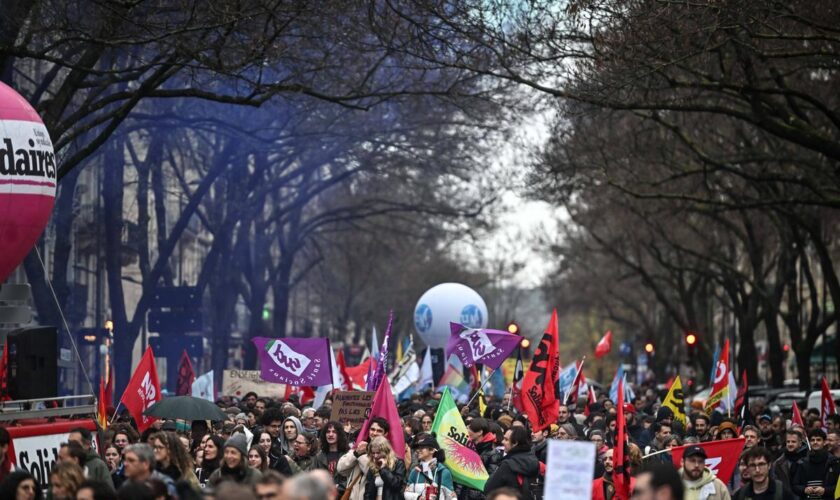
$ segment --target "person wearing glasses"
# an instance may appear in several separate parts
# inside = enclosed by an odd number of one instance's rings
[[[192,460],[189,456],[186,449],[178,438],[176,434],[172,432],[162,431],[151,435],[149,441],[154,451],[156,466],[156,470],[170,477],[176,482],[182,480],[188,482],[194,489],[199,489],[199,482],[193,470],[193,465]]]
[[[782,481],[770,478],[770,467],[772,463],[772,453],[766,448],[757,446],[747,450],[745,457],[750,476],[750,482],[735,492],[732,499],[739,500],[769,500],[795,498],[793,493]]]

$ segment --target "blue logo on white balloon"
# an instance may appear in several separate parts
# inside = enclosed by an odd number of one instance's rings
[[[427,304],[419,304],[415,311],[414,320],[416,329],[420,332],[423,333],[427,332],[432,326],[432,310]]]
[[[462,309],[460,316],[460,322],[461,324],[470,328],[481,328],[483,323],[482,312],[478,306],[471,304],[469,304]]]

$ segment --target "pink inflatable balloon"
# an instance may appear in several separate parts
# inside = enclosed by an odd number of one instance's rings
[[[55,201],[57,165],[50,137],[39,115],[23,97],[7,85],[0,83],[0,284],[18,266],[37,241],[48,222]]]

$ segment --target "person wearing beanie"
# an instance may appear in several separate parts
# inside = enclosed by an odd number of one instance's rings
[[[215,486],[224,481],[232,481],[252,488],[261,480],[261,475],[260,471],[249,467],[247,457],[248,452],[247,439],[245,435],[240,433],[235,433],[224,443],[223,458],[221,466],[210,476],[209,481],[210,485]]]

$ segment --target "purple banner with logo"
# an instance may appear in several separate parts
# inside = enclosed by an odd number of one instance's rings
[[[288,338],[276,339],[257,337],[252,340],[259,353],[262,379],[270,382],[281,383],[299,387],[304,386],[318,386],[327,385],[332,383],[329,339],[312,339]]]
[[[521,341],[522,337],[505,331],[486,329],[472,329],[457,323],[450,323],[451,335],[448,341],[445,353],[447,360],[451,354],[455,354],[467,368],[477,363],[481,363],[494,369],[498,369],[505,359],[514,351]]]

